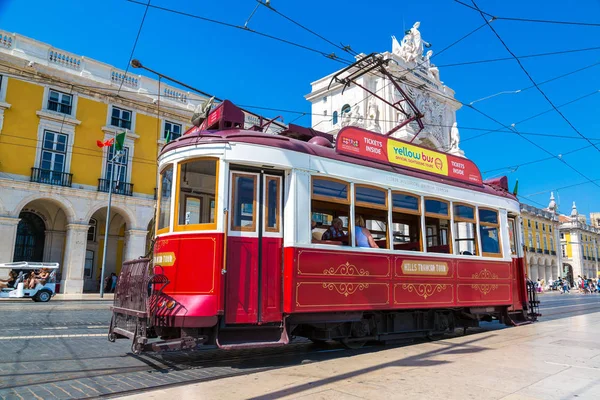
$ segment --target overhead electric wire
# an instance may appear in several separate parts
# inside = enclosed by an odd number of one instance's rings
[[[123,77],[120,84],[119,89],[117,92],[117,96],[120,93],[121,89],[126,78],[129,70],[130,64],[132,59],[143,27],[148,11],[151,1],[152,0],[148,0],[139,28],[137,33],[136,38],[132,47],[131,53],[128,61],[124,76]]]
[[[590,140],[585,137],[571,122],[556,106],[549,98],[532,77],[522,63],[511,50],[499,34],[494,28],[487,20],[483,12],[479,8],[474,0],[471,0],[474,6],[481,14],[481,16],[485,21],[488,26],[501,43],[506,50],[515,59],[519,66],[531,82],[539,92],[568,125],[580,136],[584,138],[591,144],[592,144],[597,151],[600,152],[600,148]]]
[[[331,54],[294,42],[268,34],[249,28],[197,15],[169,8],[153,5],[149,5],[149,7],[171,13],[196,19],[215,24],[232,28],[251,33],[283,43],[309,51],[314,52],[328,58],[344,63],[351,64],[352,62]],[[136,0],[127,0],[128,2],[146,6],[146,4]]]
[[[460,4],[466,7],[479,12],[487,16],[493,17],[494,19],[512,21],[523,22],[536,23],[555,24],[570,25],[585,26],[600,27],[600,23],[592,23],[577,21],[569,21],[551,20],[531,19],[527,18],[507,17],[495,16],[487,12],[480,10],[479,7],[475,7],[465,3],[459,0],[454,0],[455,2]]]
[[[577,52],[594,51],[600,50],[600,45],[595,47],[591,47],[579,49],[573,49],[567,50],[533,54],[528,55],[518,56],[519,59],[531,58],[548,56],[565,54]],[[509,61],[515,59],[512,57],[503,57],[499,58],[491,59],[459,62],[457,63],[443,64],[437,65],[438,68],[445,68],[449,67],[462,66],[476,64],[496,62],[503,61]]]

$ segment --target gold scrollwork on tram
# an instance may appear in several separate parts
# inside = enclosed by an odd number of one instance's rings
[[[444,284],[411,284],[406,283],[402,285],[402,289],[410,292],[414,292],[419,296],[425,299],[432,296],[437,292],[445,291],[448,285]]]
[[[366,276],[370,275],[370,272],[362,268],[358,268],[354,265],[353,265],[348,262],[344,263],[346,264],[342,264],[337,267],[333,267],[323,270],[323,275],[336,276]]]
[[[471,285],[471,288],[478,291],[483,295],[485,296],[497,289],[498,289],[498,285],[496,284],[475,284]]]
[[[324,282],[322,287],[331,291],[335,290],[340,294],[346,297],[353,294],[357,291],[362,291],[370,287],[368,283],[338,283]]]
[[[497,274],[493,273],[485,268],[478,273],[472,274],[472,279],[499,279]]]

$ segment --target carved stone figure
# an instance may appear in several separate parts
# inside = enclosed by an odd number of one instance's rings
[[[411,29],[407,31],[401,43],[399,48],[397,48],[397,54],[401,57],[408,63],[413,63],[422,59],[424,45],[429,47],[429,44],[423,41],[419,30],[420,22],[416,22]],[[393,47],[395,47],[395,38],[393,38]]]
[[[366,129],[376,132],[381,133],[381,128],[379,124],[379,111],[377,105],[372,101],[370,101],[368,105],[368,123]]]
[[[454,153],[460,151],[459,146],[460,137],[459,132],[457,125],[457,122],[454,122],[450,133],[450,152]]]
[[[352,126],[363,127],[364,119],[360,112],[360,108],[358,104],[356,104],[352,110],[352,120],[351,124]]]

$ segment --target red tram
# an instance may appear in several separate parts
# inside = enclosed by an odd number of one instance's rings
[[[473,162],[353,127],[343,128],[336,137],[294,125],[276,135],[262,133],[260,127],[244,131],[244,113],[227,100],[214,109],[201,126],[193,127],[180,138],[166,145],[159,157],[159,192],[153,260],[138,260],[126,263],[117,289],[110,339],[134,337],[134,351],[216,346],[223,349],[287,344],[296,335],[316,341],[337,340],[352,348],[371,340],[384,341],[441,334],[457,327],[475,327],[483,320],[499,319],[504,324],[519,324],[532,319],[523,259],[519,203],[508,190],[506,178],[485,183]],[[356,236],[367,229],[377,247],[359,247]],[[145,275],[149,263],[153,263],[153,273]],[[323,235],[332,228],[333,235]]]

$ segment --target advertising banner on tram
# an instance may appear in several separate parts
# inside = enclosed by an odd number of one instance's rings
[[[471,161],[465,158],[459,157],[436,151],[354,127],[344,127],[337,135],[336,149],[338,153],[407,168],[414,169],[474,184],[482,185],[482,177],[476,165]]]

